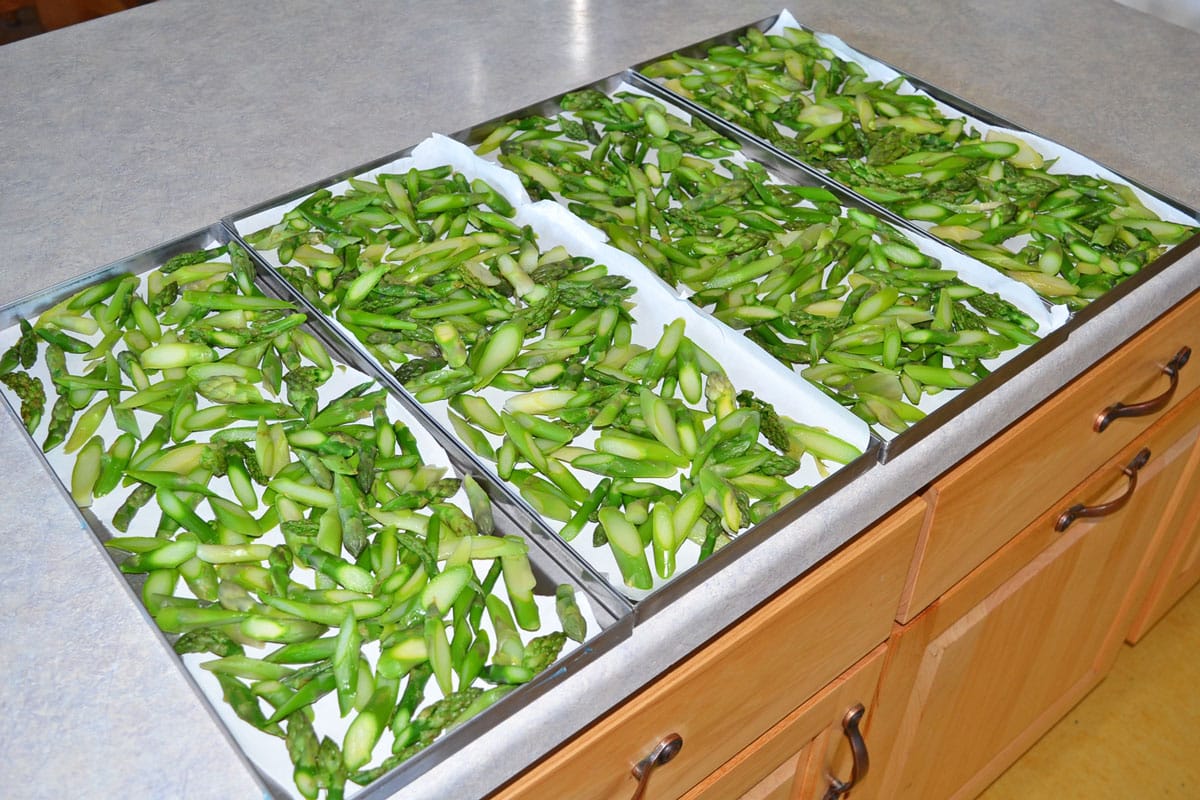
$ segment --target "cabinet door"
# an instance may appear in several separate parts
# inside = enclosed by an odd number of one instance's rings
[[[1149,559],[1146,594],[1140,598],[1127,638],[1130,643],[1137,643],[1166,613],[1185,594],[1200,581],[1200,440],[1200,420],[1196,420],[1196,425],[1178,445],[1190,452],[1180,460],[1185,462],[1174,498],[1161,524],[1156,538],[1161,541],[1155,547],[1154,558]]]
[[[865,747],[870,748],[869,728],[873,703],[886,647],[881,645],[812,698],[787,716],[686,794],[684,800],[818,800],[823,796],[832,776],[847,782],[855,766],[843,722],[855,706],[862,706],[864,711],[857,723],[859,737]],[[870,778],[869,768],[862,779]]]
[[[637,783],[631,769],[675,733],[684,743],[674,758],[652,770],[644,800],[671,800],[680,797],[885,641],[888,635],[924,513],[924,503],[914,498],[651,684],[493,795],[496,800],[543,800],[554,797],[575,800],[612,800],[633,796]]]
[[[1112,664],[1129,622],[1127,602],[1141,557],[1171,499],[1186,459],[1171,447],[1196,416],[1197,404],[1183,405],[1055,505],[907,626],[899,627],[889,644],[894,656],[886,666],[877,712],[880,716],[899,715],[883,726],[897,733],[882,780],[882,797],[927,800],[974,797],[1102,678]],[[1151,457],[1137,473],[1137,485],[1125,507],[1107,516],[1077,519],[1063,533],[1054,530],[1061,513],[1077,503],[1094,505],[1126,494],[1133,482],[1121,472],[1146,446]]]

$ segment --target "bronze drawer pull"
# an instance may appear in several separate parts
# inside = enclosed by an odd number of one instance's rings
[[[649,754],[635,765],[631,771],[638,783],[632,800],[641,800],[645,793],[651,775],[655,767],[669,762],[679,753],[683,745],[683,739],[678,733],[671,733],[662,739]]]
[[[1064,511],[1059,517],[1055,525],[1055,530],[1059,532],[1065,531],[1075,520],[1084,517],[1101,517],[1115,513],[1127,504],[1136,489],[1138,472],[1148,461],[1151,455],[1149,448],[1143,448],[1136,455],[1122,470],[1123,474],[1128,478],[1128,486],[1125,492],[1119,497],[1106,503],[1090,506],[1077,504]]]
[[[1169,378],[1170,384],[1162,394],[1148,400],[1133,404],[1115,403],[1105,409],[1096,417],[1093,428],[1097,432],[1103,432],[1113,420],[1123,417],[1137,417],[1155,413],[1163,409],[1170,401],[1178,386],[1179,373],[1189,360],[1191,351],[1190,347],[1184,346],[1162,369],[1162,373]]]
[[[848,792],[866,776],[869,768],[869,756],[866,744],[859,728],[860,723],[865,713],[865,707],[861,703],[855,705],[848,710],[842,721],[843,730],[850,744],[853,758],[850,779],[844,782],[830,775],[830,784],[824,795],[822,800],[835,800]]]

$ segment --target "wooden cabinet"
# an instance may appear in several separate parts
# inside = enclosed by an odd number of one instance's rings
[[[849,783],[855,767],[853,754],[843,722],[858,707],[863,708],[855,724],[869,758],[871,751],[870,723],[873,698],[887,647],[881,645],[815,696],[795,710],[685,795],[686,800],[821,800],[833,778]],[[863,788],[873,775],[868,768],[857,785]]]
[[[493,795],[493,800],[611,800],[634,795],[633,767],[672,733],[683,738],[676,757],[652,769],[644,797],[653,800],[821,800],[832,776],[849,777],[854,763],[841,725],[847,709],[860,702],[871,767],[849,796],[854,800],[963,800],[975,796],[1106,675],[1126,634],[1135,639],[1200,576],[1200,366],[1168,366],[1200,336],[1200,295],[1196,293],[932,483],[865,533]],[[1149,400],[1138,412],[1099,427],[1096,419],[1114,404]]]
[[[1173,383],[1163,370],[1185,347],[1200,346],[1200,295],[1193,295],[1016,423],[998,437],[933,482],[926,496],[931,508],[931,521],[922,535],[913,577],[901,605],[899,621],[908,621],[998,549],[1089,474],[1145,430],[1200,384],[1200,362],[1176,370],[1175,389],[1160,411],[1117,419],[1098,432],[1096,418],[1114,403],[1133,403],[1165,395]]]
[[[923,502],[913,499],[661,677],[494,795],[498,798],[597,800],[632,796],[637,784],[630,770],[670,733],[682,736],[683,748],[671,761],[652,770],[645,800],[678,799],[870,653],[887,638],[924,513]]]
[[[1138,569],[1165,516],[1175,505],[1180,479],[1190,466],[1191,447],[1180,447],[1200,422],[1200,392],[1161,419],[1078,486],[1049,507],[1025,529],[893,635],[876,711],[896,740],[881,778],[881,798],[973,798],[1106,674],[1129,626],[1128,599],[1138,593]],[[1062,515],[1073,507],[1119,503],[1123,497],[1128,503],[1100,517],[1078,517],[1060,532]],[[972,530],[985,530],[992,516],[983,508]]]
[[[1194,426],[1173,446],[1178,452],[1174,456],[1181,464],[1177,490],[1164,514],[1153,544],[1143,563],[1146,580],[1144,594],[1135,597],[1135,613],[1126,640],[1135,644],[1185,594],[1200,581],[1200,420],[1193,420]]]

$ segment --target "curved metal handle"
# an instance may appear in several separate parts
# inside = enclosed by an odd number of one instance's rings
[[[869,768],[869,756],[866,744],[859,727],[865,712],[865,707],[861,703],[855,705],[848,710],[842,720],[843,730],[850,744],[853,759],[850,778],[844,782],[830,775],[830,784],[824,795],[822,800],[835,800],[848,792],[866,776]]]
[[[1102,432],[1117,418],[1142,416],[1155,413],[1163,409],[1170,401],[1178,386],[1179,374],[1190,358],[1191,348],[1184,346],[1162,369],[1162,373],[1168,377],[1170,382],[1168,388],[1161,394],[1148,400],[1132,404],[1116,403],[1108,407],[1098,414],[1093,425],[1095,432]]]
[[[1136,489],[1138,472],[1149,460],[1151,453],[1148,448],[1144,448],[1121,470],[1128,479],[1128,486],[1125,492],[1119,497],[1106,503],[1090,506],[1077,504],[1064,511],[1059,517],[1055,525],[1055,530],[1059,532],[1065,531],[1075,520],[1084,517],[1102,517],[1116,512],[1127,504]]]
[[[633,777],[639,781],[631,800],[641,800],[645,793],[651,775],[655,767],[669,762],[679,753],[683,745],[683,738],[678,733],[671,733],[662,739],[649,754],[635,765],[632,770]]]

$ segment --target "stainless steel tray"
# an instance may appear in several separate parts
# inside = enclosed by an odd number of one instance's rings
[[[924,232],[919,225],[860,195],[824,174],[821,170],[775,147],[765,140],[724,119],[705,107],[668,89],[657,81],[643,75],[641,71],[651,64],[677,53],[694,57],[703,56],[713,45],[735,45],[748,27],[767,32],[783,15],[776,14],[637,63],[630,68],[637,85],[648,88],[652,86],[662,94],[726,135],[743,142],[746,147],[753,145],[777,160],[795,165],[827,188],[839,187],[842,193],[856,196],[860,203],[894,224],[918,232]],[[1200,220],[1197,210],[1082,153],[1078,153],[1052,139],[982,107],[929,81],[917,77],[864,51],[863,55],[900,74],[916,89],[972,120],[1037,136],[1087,159],[1097,166],[1112,173],[1121,181],[1143,192],[1184,215]],[[1063,332],[1065,336],[1177,262],[1188,253],[1200,246],[1200,232],[1179,245],[1175,245],[1160,257],[1080,309],[1072,311]],[[944,241],[946,245],[971,257],[970,252],[951,241]],[[819,32],[798,22],[798,28],[813,33]]]
[[[703,562],[678,572],[670,579],[647,595],[637,597],[636,618],[644,619],[733,560],[762,537],[780,529],[878,461],[878,439],[873,436],[867,440],[864,455],[815,483],[806,493],[766,522],[743,532]],[[242,230],[250,219],[269,210],[294,204],[317,189],[330,186],[410,154],[414,148],[408,148],[393,155],[249,208],[226,219],[225,224],[234,234]],[[462,444],[443,422],[423,408],[414,398],[411,404],[415,413],[421,413],[447,449],[458,448],[462,457],[471,461],[478,470],[494,476],[494,468],[484,463]],[[554,536],[556,530],[507,483],[500,487],[509,493],[508,501],[499,500],[522,525],[536,526]],[[248,248],[264,269],[278,274],[274,265],[252,248]],[[291,296],[313,313],[321,313],[293,289]],[[384,369],[378,372],[398,391],[405,391]],[[794,373],[788,379],[794,383],[803,383]],[[373,356],[361,348],[362,357],[373,360]],[[359,343],[351,340],[351,346],[361,347]],[[822,397],[832,408],[835,404]],[[638,263],[637,270],[647,269]],[[619,82],[619,75],[611,79]]]
[[[942,243],[894,213],[856,194],[803,163],[787,157],[769,144],[632,71],[628,70],[576,88],[570,92],[592,89],[611,95],[623,84],[657,98],[667,105],[696,116],[709,127],[741,146],[742,155],[763,165],[771,179],[777,182],[822,188],[833,194],[845,208],[859,210],[876,216],[905,233],[920,249],[948,248],[967,260],[975,261],[970,255]],[[876,430],[878,456],[882,464],[918,442],[1002,385],[1009,377],[1065,342],[1069,333],[1066,325],[1049,330],[1037,344],[1026,347],[972,387],[954,392],[952,398],[931,410],[927,416],[900,433],[882,435]],[[474,148],[499,126],[507,121],[531,115],[553,117],[560,112],[559,102],[569,91],[455,133],[451,137]],[[1038,298],[1041,308],[1049,310],[1049,304]]]
[[[498,532],[518,533],[530,543],[529,556],[537,583],[535,594],[552,596],[558,583],[570,583],[582,592],[599,630],[590,630],[586,641],[560,658],[555,665],[472,719],[439,737],[433,744],[361,789],[351,784],[347,794],[366,800],[390,796],[437,764],[470,747],[480,735],[501,725],[506,717],[570,679],[575,672],[624,640],[632,631],[633,618],[631,606],[554,537],[538,526],[526,524],[514,515],[505,495],[491,491],[496,502],[495,515]],[[282,800],[299,796],[293,789],[272,777],[238,740],[218,709],[222,699],[207,694],[171,646],[173,638],[163,632],[143,605],[140,591],[145,576],[122,573],[118,567],[119,559],[103,543],[119,534],[89,508],[76,507],[69,489],[30,434],[24,437],[40,458],[47,473],[86,528],[150,628],[167,650],[201,703],[219,727],[239,759],[256,778],[266,796]],[[0,331],[15,326],[19,319],[30,319],[85,287],[115,275],[144,273],[164,263],[171,256],[229,242],[234,238],[228,228],[218,223],[113,263],[0,308]],[[322,343],[335,363],[352,367],[387,388],[418,424],[425,424],[425,416],[409,408],[407,398],[355,348],[348,346],[321,316],[310,312],[304,328]],[[463,458],[455,446],[438,453],[426,452],[429,462],[449,465],[458,476],[471,475],[486,483],[471,460]],[[267,296],[292,300],[289,287],[269,271],[259,268],[254,279]],[[5,405],[16,426],[25,431],[8,389],[0,389]]]

